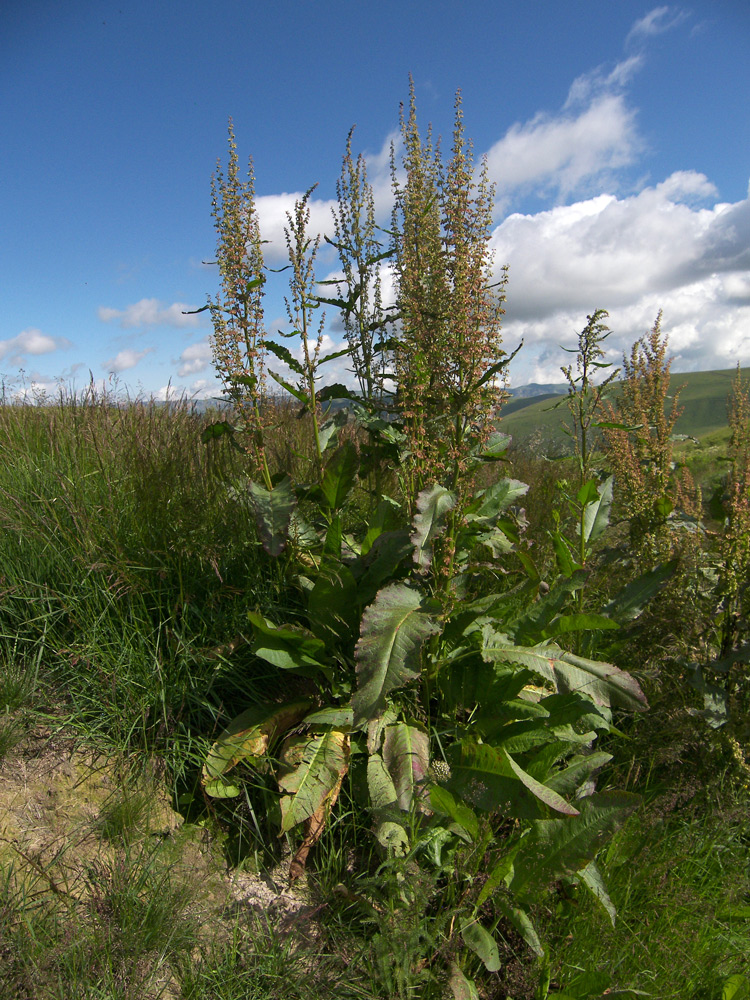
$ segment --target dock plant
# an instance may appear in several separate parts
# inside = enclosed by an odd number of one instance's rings
[[[437,143],[419,133],[413,87],[407,112],[401,114],[403,155],[399,170],[393,153],[394,203],[389,261],[396,282],[390,402],[353,399],[345,435],[341,418],[325,410],[330,398],[352,392],[318,387],[321,340],[312,323],[315,239],[307,233],[309,191],[288,221],[291,279],[290,318],[301,349],[295,355],[254,326],[241,379],[220,368],[228,387],[243,386],[252,394],[244,429],[255,434],[251,476],[243,486],[267,559],[281,563],[287,592],[277,615],[248,608],[252,653],[279,676],[279,700],[245,706],[214,743],[202,766],[206,795],[229,799],[241,794],[241,768],[275,772],[279,798],[280,834],[294,837],[291,878],[300,876],[345,788],[350,808],[362,810],[381,852],[384,905],[372,903],[382,939],[414,905],[421,873],[428,873],[443,902],[421,959],[415,957],[406,979],[446,977],[456,998],[476,996],[473,979],[479,966],[499,970],[498,932],[510,927],[542,960],[546,951],[534,925],[533,908],[556,880],[572,880],[591,892],[614,922],[614,909],[596,865],[597,852],[640,802],[632,793],[596,789],[596,775],[612,756],[596,748],[597,737],[612,730],[615,711],[644,711],[647,702],[636,680],[617,666],[570,652],[570,635],[601,627],[602,617],[565,611],[586,570],[579,565],[548,587],[522,548],[524,483],[488,472],[502,467],[509,439],[493,427],[509,359],[500,338],[506,275],[494,282],[490,245],[492,193],[485,165],[475,169],[457,97],[452,145],[447,163]],[[301,378],[297,385],[275,374],[314,425],[315,459],[303,482],[282,473],[269,478],[263,457],[262,350],[275,352]],[[361,258],[353,254],[342,299],[355,375],[365,393],[379,392],[373,352],[362,331],[380,323],[372,227]],[[257,219],[251,188],[233,187],[235,232],[218,216],[219,259],[238,258],[249,219]],[[241,316],[257,320],[261,235],[253,223],[245,273],[232,285]],[[378,493],[360,501],[373,482],[362,475],[367,440],[379,442],[381,462],[392,461],[393,495]],[[350,217],[341,207],[334,236],[338,246],[353,247]],[[360,184],[348,142],[340,196]],[[214,308],[215,343],[227,335],[225,312]],[[598,485],[582,509],[606,503]],[[373,283],[366,294],[355,286],[363,274]],[[372,222],[366,196],[363,217]]]

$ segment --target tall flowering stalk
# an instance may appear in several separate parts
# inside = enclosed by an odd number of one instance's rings
[[[315,332],[314,327],[314,311],[319,305],[313,295],[315,284],[315,262],[320,242],[320,236],[313,238],[308,235],[310,216],[309,199],[315,187],[308,189],[303,198],[296,201],[293,213],[287,213],[287,224],[285,233],[291,277],[289,283],[290,296],[285,299],[287,314],[292,330],[287,336],[299,336],[302,353],[302,365],[292,367],[300,376],[298,399],[303,395],[310,412],[313,426],[315,454],[314,460],[318,477],[322,474],[323,461],[319,429],[319,408],[316,397],[316,375],[318,367],[322,362],[321,355],[325,314],[321,316]]]
[[[211,182],[211,211],[217,236],[216,259],[221,277],[221,291],[209,304],[214,331],[212,341],[214,366],[224,386],[224,392],[233,403],[245,432],[244,441],[256,471],[260,472],[268,488],[271,483],[264,443],[264,432],[267,410],[264,406],[266,392],[265,379],[265,329],[263,323],[263,286],[265,279],[258,215],[255,205],[255,182],[252,159],[248,164],[247,180],[241,180],[233,124],[229,119],[229,161],[225,175],[219,162]]]
[[[630,525],[630,536],[634,551],[640,552],[648,562],[654,563],[667,554],[672,544],[665,519],[675,507],[692,516],[700,516],[700,493],[686,468],[673,472],[673,430],[682,410],[678,404],[680,389],[670,392],[671,358],[667,357],[668,339],[661,333],[661,310],[651,330],[634,344],[629,357],[623,356],[624,377],[616,404],[604,403],[604,410],[609,420],[631,429],[612,427],[604,429],[605,445]]]
[[[738,640],[741,624],[747,621],[748,578],[750,574],[750,389],[738,366],[728,401],[728,416],[730,429],[729,456],[730,463],[725,502],[726,519],[720,545],[722,567],[722,655],[726,655]]]
[[[425,486],[438,482],[453,490],[462,490],[469,465],[470,450],[489,436],[491,416],[500,396],[497,379],[506,361],[501,342],[505,276],[493,289],[490,245],[493,191],[484,162],[475,181],[471,143],[465,140],[460,93],[456,97],[451,159],[445,164],[429,132],[423,141],[417,123],[414,89],[411,85],[408,116],[402,106],[403,180],[399,178],[393,154],[392,171],[395,204],[392,229],[400,334],[396,348],[396,368],[400,406],[409,443],[408,492],[413,500]]]
[[[325,300],[340,307],[353,369],[358,381],[360,393],[365,400],[383,400],[387,354],[382,340],[386,320],[382,302],[380,262],[391,254],[384,250],[377,236],[373,190],[368,181],[366,163],[362,153],[354,160],[351,147],[353,129],[348,133],[341,174],[337,182],[337,207],[333,209],[334,239],[325,239],[337,249],[343,273],[343,282],[334,281],[339,300]],[[341,299],[342,287],[346,288],[346,299]]]

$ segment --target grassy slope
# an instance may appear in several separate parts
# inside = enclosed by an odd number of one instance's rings
[[[685,410],[676,424],[676,432],[699,437],[718,430],[727,425],[726,399],[735,374],[733,370],[673,374],[672,387],[684,387],[678,399]],[[555,407],[561,397],[547,395],[513,400],[503,409],[501,429],[512,435],[515,443],[521,444],[535,437],[541,438],[541,443],[559,450],[564,447],[566,440],[562,427],[567,417],[565,404]]]

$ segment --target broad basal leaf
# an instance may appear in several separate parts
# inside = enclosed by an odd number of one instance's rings
[[[264,548],[271,556],[278,556],[283,550],[287,542],[290,521],[296,505],[296,500],[293,492],[290,478],[287,476],[270,491],[255,482],[250,483],[250,493],[260,538]]]
[[[441,485],[435,485],[419,493],[417,500],[417,512],[414,518],[411,539],[414,549],[413,558],[416,565],[423,571],[427,571],[432,563],[434,539],[445,530],[445,515],[455,506],[456,496]]]
[[[397,792],[392,778],[380,753],[372,753],[368,756],[367,765],[367,778],[371,807],[376,811],[393,809],[397,807]]]
[[[349,641],[356,633],[356,628],[359,618],[357,584],[351,571],[344,565],[339,563],[329,567],[324,565],[312,589],[308,594],[308,619],[315,634],[329,644]]]
[[[673,575],[679,561],[675,559],[660,565],[638,577],[621,590],[603,610],[604,614],[616,621],[622,623],[633,621],[639,617],[647,604],[666,584]]]
[[[616,706],[642,711],[648,708],[646,698],[634,677],[611,664],[587,659],[565,651],[551,643],[528,647],[515,645],[505,636],[497,632],[490,626],[484,626],[482,654],[485,661],[516,663],[531,669],[553,684],[561,693],[576,692],[584,694],[597,704],[608,707]]]
[[[293,736],[285,743],[282,753],[278,784],[283,794],[281,800],[282,823],[281,832],[286,832],[310,817],[329,802],[335,790],[337,795],[340,783],[348,768],[349,754],[349,734],[333,728],[321,734],[305,734]]]
[[[397,801],[400,809],[408,811],[417,797],[423,792],[425,779],[429,765],[429,740],[427,734],[417,727],[408,725],[404,722],[398,722],[385,728],[382,754],[385,765],[392,779],[397,795]]]
[[[621,707],[636,711],[644,711],[648,709],[648,703],[638,683],[633,676],[612,664],[587,659],[568,652],[563,652],[555,662],[554,668],[558,690],[562,692],[576,691],[586,695],[599,705]]]
[[[404,564],[412,549],[408,531],[404,530],[389,530],[381,533],[375,538],[369,550],[363,559],[364,571],[359,581],[358,601],[362,607],[370,604],[383,584],[398,573],[400,565]]]
[[[217,781],[215,792],[208,789],[208,783],[219,779],[240,761],[263,756],[279,735],[298,724],[311,708],[308,701],[296,701],[280,705],[270,705],[253,706],[235,718],[214,743],[203,765],[202,780],[208,793],[227,798],[226,791],[222,792],[222,782]]]
[[[590,781],[595,772],[602,767],[612,759],[612,755],[604,752],[597,752],[590,754],[571,757],[565,768],[549,775],[545,779],[546,785],[562,795],[573,795],[586,783]]]
[[[418,592],[403,584],[393,584],[379,592],[375,600],[363,615],[359,640],[356,649],[358,688],[352,700],[355,727],[359,726],[375,716],[384,708],[386,695],[395,688],[402,686],[419,675],[421,646],[427,637],[439,629],[438,623],[429,611],[433,609]]]
[[[307,858],[311,849],[318,841],[322,835],[331,810],[337,800],[346,771],[344,768],[340,773],[337,781],[334,787],[325,797],[314,813],[305,820],[303,839],[290,863],[289,875],[290,884],[304,874]]]
[[[448,984],[454,999],[455,1000],[479,1000],[479,995],[474,981],[467,978],[456,962],[452,963]]]
[[[305,716],[302,721],[306,725],[316,726],[325,725],[330,725],[342,729],[351,728],[353,719],[352,709],[347,707],[340,707],[333,706],[319,709]]]

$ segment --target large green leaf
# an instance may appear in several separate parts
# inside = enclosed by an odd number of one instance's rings
[[[549,639],[567,633],[583,631],[617,630],[620,626],[617,622],[600,614],[588,612],[562,615],[552,620],[549,625],[544,628],[541,639]]]
[[[433,785],[430,790],[430,804],[435,812],[448,817],[465,832],[468,839],[472,841],[479,840],[479,822],[476,814],[467,804],[459,800],[446,788],[439,785]]]
[[[477,912],[483,905],[495,892],[501,884],[508,886],[512,880],[514,872],[514,862],[515,856],[520,846],[521,841],[517,841],[507,854],[498,860],[483,885],[475,903]]]
[[[613,477],[611,476],[597,488],[598,498],[586,503],[583,514],[583,538],[587,545],[593,544],[603,533],[608,525],[613,496]]]
[[[353,715],[351,708],[347,707],[329,706],[329,707],[318,709],[304,717],[302,721],[305,725],[311,725],[315,726],[330,725],[342,729],[351,729],[352,725]]]
[[[385,728],[382,753],[384,762],[393,780],[399,808],[408,811],[414,802],[424,792],[424,783],[429,765],[429,738],[423,730],[403,722],[398,722]]]
[[[624,792],[595,793],[579,801],[580,814],[573,818],[535,820],[530,832],[523,840],[515,859],[511,890],[517,893],[524,893],[537,887],[544,887],[559,877],[577,874],[592,861],[602,846],[640,804],[639,796]]]
[[[585,572],[577,570],[568,578],[560,581],[522,613],[505,626],[516,644],[531,646],[547,638],[546,631],[564,608],[569,605],[571,596],[584,586],[587,576]]]
[[[568,652],[564,652],[555,662],[555,673],[558,690],[562,692],[576,691],[586,695],[599,705],[621,707],[636,711],[644,711],[648,709],[648,703],[638,683],[632,675],[609,663],[587,659]]]
[[[358,688],[352,700],[355,728],[376,716],[384,707],[387,694],[393,689],[404,685],[419,675],[421,647],[426,638],[438,630],[438,623],[430,613],[433,608],[418,591],[399,583],[383,588],[363,615],[359,640],[356,649]]]
[[[481,460],[487,462],[492,462],[502,460],[511,442],[511,436],[501,432],[494,432],[483,445],[479,446],[474,454]]]
[[[250,493],[260,538],[264,548],[271,556],[278,556],[286,546],[291,518],[296,506],[296,499],[294,495],[290,478],[286,476],[269,491],[256,482],[250,482]]]
[[[320,734],[293,735],[285,744],[282,754],[278,784],[283,793],[281,800],[282,825],[281,832],[286,832],[316,813],[337,790],[348,768],[349,754],[349,734],[340,730],[332,728]]]
[[[445,516],[455,505],[457,496],[438,484],[422,491],[417,498],[417,512],[414,517],[411,541],[414,547],[413,560],[420,570],[427,571],[432,563],[434,539],[445,531]]]
[[[203,764],[202,779],[208,794],[213,794],[211,782],[216,782],[216,790],[220,797],[226,797],[226,786],[218,780],[240,761],[263,756],[279,735],[298,724],[310,709],[309,701],[297,701],[278,705],[260,705],[249,708],[234,719],[214,743]]]
[[[750,981],[744,974],[738,973],[729,976],[723,983],[721,1000],[748,1000],[750,997]]]
[[[380,753],[372,753],[368,755],[367,766],[367,781],[371,807],[377,811],[393,809],[397,808],[397,802],[398,794],[392,777],[386,766]]]
[[[494,939],[486,929],[476,919],[466,918],[462,921],[461,931],[462,937],[466,945],[477,954],[489,972],[497,972],[501,967],[498,948]]]
[[[330,567],[324,566],[318,576],[312,589],[308,594],[308,618],[313,632],[319,637],[329,644],[349,641],[354,636],[359,616],[359,611],[357,595],[357,584],[351,571],[341,563]]]
[[[337,433],[340,428],[346,424],[348,415],[345,410],[340,410],[335,413],[320,426],[319,431],[319,441],[321,453],[325,453],[327,449],[334,446],[337,440]]]
[[[580,881],[591,893],[600,904],[607,914],[614,928],[616,921],[616,909],[609,895],[604,881],[596,863],[592,860],[587,866],[579,871],[577,876]]]
[[[278,358],[282,361],[293,371],[297,374],[304,376],[305,370],[301,364],[291,353],[288,348],[269,340],[265,340],[264,345],[266,349],[271,351]]]
[[[590,780],[593,774],[612,759],[612,755],[604,752],[599,751],[594,753],[572,757],[565,768],[545,777],[545,784],[562,795],[573,795],[582,785]]]
[[[480,521],[490,522],[503,512],[513,503],[528,492],[528,485],[516,480],[506,478],[500,480],[478,493],[470,505],[467,512],[467,519],[469,523]]]
[[[553,790],[547,787],[523,770],[503,748],[497,748],[466,739],[450,747],[449,755],[451,776],[447,784],[450,790],[482,810],[495,812],[521,819],[535,818],[544,814],[540,802],[557,811],[572,816],[577,815],[578,811]]]
[[[363,560],[364,569],[359,582],[359,603],[364,606],[371,603],[384,582],[393,578],[412,551],[408,530],[389,530],[381,533],[374,539],[370,548]]]
[[[533,670],[555,686],[562,693],[577,691],[589,697],[595,704],[605,706],[617,706],[639,711],[647,710],[648,706],[645,696],[634,677],[611,664],[587,659],[565,651],[552,644],[543,644],[528,647],[515,645],[505,636],[499,633],[490,625],[483,627],[483,641],[482,654],[485,661],[516,663]]]
[[[543,957],[545,953],[537,932],[527,912],[521,907],[512,904],[501,896],[497,896],[494,901],[495,905],[499,911],[514,928],[535,954],[539,957]]]
[[[356,446],[350,441],[345,441],[333,454],[326,465],[320,485],[320,491],[326,506],[335,511],[340,509],[345,503],[356,481],[358,466],[358,458]]]
[[[455,1000],[479,1000],[479,995],[474,981],[467,978],[457,963],[453,962],[451,966],[448,984],[454,999]]]
[[[660,565],[638,577],[621,590],[602,611],[605,615],[620,623],[630,622],[638,618],[649,601],[663,588],[674,573],[679,561],[675,559]]]
[[[255,655],[280,668],[294,670],[306,676],[315,675],[316,670],[321,670],[325,673],[329,672],[326,656],[325,642],[303,628],[288,626],[276,626],[255,612],[248,612],[247,616],[253,628],[253,639],[251,643],[251,650]]]

